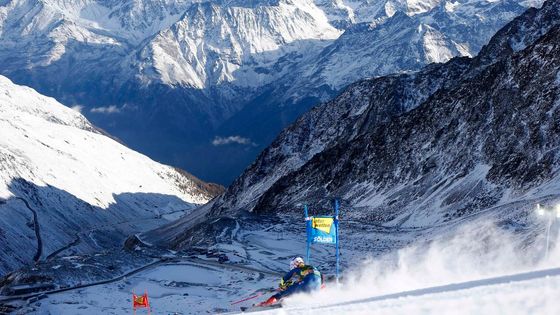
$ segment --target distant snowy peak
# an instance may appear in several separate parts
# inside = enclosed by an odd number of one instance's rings
[[[467,43],[456,43],[452,40],[448,39],[445,35],[432,27],[428,25],[420,25],[420,30],[424,32],[421,36],[423,45],[426,63],[439,63],[446,62],[456,56],[472,56]]]
[[[141,53],[144,58],[138,66],[142,69],[152,69],[156,75],[155,79],[161,78],[162,82],[168,84],[181,84],[200,89],[237,80],[235,72],[245,65],[250,64],[263,67],[269,67],[281,57],[291,51],[297,51],[299,47],[289,46],[296,41],[316,41],[337,39],[341,32],[330,25],[326,15],[309,1],[281,1],[273,6],[240,7],[230,6],[221,6],[208,2],[192,5],[178,22],[155,37]],[[247,85],[243,81],[238,85]]]
[[[334,90],[338,90],[360,78],[372,77],[419,69],[424,65],[435,62],[441,63],[457,56],[474,56],[486,44],[494,32],[525,10],[517,1],[496,2],[484,1],[457,1],[451,11],[441,3],[430,10],[411,15],[402,10],[396,10],[388,17],[381,18],[374,22],[357,23],[351,26],[331,45],[320,54],[314,66],[310,68],[301,80],[314,81],[313,85],[320,86],[325,83]],[[304,81],[296,85],[305,85]]]
[[[259,6],[238,6],[240,1],[223,5],[206,2],[191,5],[179,21],[169,28],[160,32],[142,51],[136,65],[144,82],[160,82],[170,85],[182,85],[202,89],[218,86],[224,82],[243,87],[256,87],[266,85],[291,74],[280,71],[288,65],[298,73],[293,76],[301,80],[315,82],[318,87],[324,83],[316,80],[321,76],[327,84],[336,90],[360,78],[387,74],[404,70],[414,70],[422,65],[434,62],[445,62],[455,56],[473,56],[486,43],[492,33],[525,9],[517,1],[497,2],[482,0],[457,1],[452,3],[438,0],[357,2],[347,3],[343,1],[281,1],[261,2]],[[310,83],[300,82],[292,85],[292,95],[301,94],[296,90]],[[400,44],[396,51],[410,51],[397,55],[389,47]],[[384,6],[388,9],[382,12],[372,10]],[[293,51],[299,59],[287,57]]]
[[[61,61],[66,56],[72,55],[78,63],[97,58],[112,66],[111,70],[120,82],[136,79],[145,85],[153,82],[199,89],[213,88],[227,82],[239,87],[261,87],[290,75],[282,69],[296,70],[295,77],[315,80],[317,72],[326,82],[316,82],[320,86],[325,83],[335,90],[358,79],[403,70],[415,70],[412,64],[420,65],[431,62],[444,62],[454,56],[475,55],[492,32],[523,10],[519,3],[535,5],[540,1],[509,0],[505,1],[469,0],[446,1],[438,0],[267,0],[205,1],[191,0],[177,1],[165,0],[151,1],[129,0],[125,1],[61,0],[14,0],[0,7],[0,39],[3,46],[0,55],[24,52],[30,54],[27,61],[18,60],[5,68],[12,73],[24,68],[46,67]],[[390,53],[387,48],[395,44],[418,46],[403,55]],[[357,27],[364,35],[349,44],[344,41],[355,33],[354,25],[369,24],[371,29]],[[415,25],[405,22],[392,29],[387,29],[405,14],[413,18]],[[106,70],[88,65],[95,74],[103,77]],[[354,69],[343,60],[348,56],[359,69]],[[409,32],[417,29],[417,34],[402,35],[401,31]],[[340,37],[344,30],[352,34]],[[333,52],[332,60],[324,61]],[[321,50],[331,43],[326,52]]]
[[[314,0],[315,4],[325,12],[333,24],[341,26],[357,23],[366,23],[377,22],[392,16],[398,12],[411,16],[426,13],[439,8],[443,8],[448,12],[453,12],[457,14],[463,14],[476,13],[477,7],[482,7],[490,5],[496,5],[500,2],[505,3],[508,1],[478,0]],[[525,6],[537,6],[542,4],[543,0],[533,0],[529,1],[514,1]]]
[[[0,17],[5,16],[9,19],[0,19],[0,22],[4,22],[2,27],[12,31],[12,36],[24,36],[32,34],[47,34],[61,23],[69,23],[84,31],[95,33],[99,36],[107,36],[115,39],[137,44],[146,38],[169,26],[179,19],[182,13],[193,1],[140,1],[136,0],[120,1],[109,0],[105,1],[83,0],[44,0],[40,1],[28,0],[14,0],[0,7]]]

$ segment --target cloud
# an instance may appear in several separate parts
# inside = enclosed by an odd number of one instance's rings
[[[81,113],[84,107],[85,106],[79,105],[76,105],[72,106],[69,108],[77,112]]]
[[[110,114],[119,113],[121,110],[121,108],[119,108],[115,105],[110,105],[112,106],[102,107],[96,107],[91,109],[90,112],[95,113]]]
[[[222,137],[216,136],[212,142],[212,145],[217,146],[232,144],[250,145],[255,146],[257,145],[248,138],[246,138],[236,135],[237,136]]]

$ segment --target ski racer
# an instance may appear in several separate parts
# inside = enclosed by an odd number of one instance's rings
[[[295,257],[290,263],[290,271],[282,278],[280,283],[279,292],[271,297],[266,301],[259,304],[258,306],[267,306],[272,305],[284,298],[295,293],[299,293],[304,292],[308,293],[320,289],[322,284],[322,278],[321,274],[317,268],[310,265],[306,265],[302,257]]]

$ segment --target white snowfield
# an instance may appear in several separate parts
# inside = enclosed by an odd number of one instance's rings
[[[327,303],[317,306],[288,306],[280,310],[270,311],[263,311],[262,314],[377,314],[381,315],[440,314],[560,314],[560,303],[557,298],[560,291],[560,268],[556,268],[513,275],[434,287],[402,292],[358,300],[339,303]]]
[[[430,243],[427,248],[416,245],[397,251],[397,261],[389,264],[381,259],[373,260],[363,264],[357,269],[345,271],[347,280],[339,286],[333,286],[313,295],[303,295],[287,300],[283,308],[264,312],[263,314],[374,314],[389,315],[416,314],[560,314],[560,303],[557,297],[560,293],[560,251],[556,246],[547,258],[541,251],[541,239],[522,250],[523,237],[479,221],[466,224],[461,232],[449,234]],[[552,244],[558,244],[558,234],[554,235]]]
[[[557,297],[560,292],[560,268],[556,268],[500,277],[401,292],[358,300],[332,304],[326,297],[301,297],[297,302],[293,301],[281,309],[265,310],[257,314],[379,314],[383,315],[448,314],[559,314],[560,306]],[[30,314],[96,314],[103,309],[108,314],[126,314],[131,310],[127,302],[130,292],[148,292],[152,300],[153,314],[196,314],[212,312],[212,308],[223,303],[224,309],[240,307],[229,302],[244,298],[239,296],[229,299],[224,295],[236,289],[242,294],[249,292],[243,283],[249,274],[244,272],[229,273],[215,269],[206,269],[190,265],[178,265],[174,266],[164,266],[131,279],[125,286],[107,285],[91,288],[78,292],[53,295]],[[188,287],[172,287],[162,288],[164,283],[181,282],[189,283]],[[323,301],[324,305],[306,305],[305,299]],[[264,287],[271,278],[266,278],[257,282]],[[225,314],[241,314],[238,310]],[[339,290],[352,290],[343,286]],[[222,301],[212,302],[221,297]],[[259,299],[249,300],[246,304]],[[266,299],[266,294],[259,298]]]
[[[463,223],[455,230],[449,226],[441,230],[424,231],[421,236],[415,237],[417,241],[410,246],[386,255],[365,261],[354,261],[355,266],[344,270],[345,281],[339,286],[329,287],[314,295],[300,295],[287,300],[282,309],[263,311],[263,314],[381,314],[393,315],[408,314],[560,314],[560,303],[557,297],[560,293],[560,255],[558,230],[559,221],[543,219],[535,214],[528,217],[529,234],[516,232],[491,223],[492,219],[487,214]],[[546,233],[540,224],[551,224],[550,253],[546,254]],[[432,232],[440,235],[429,241]],[[346,251],[345,260],[351,259]],[[531,238],[526,236],[535,233]],[[428,242],[424,245],[422,239]]]
[[[157,219],[159,224],[166,222],[165,217],[172,214],[176,217],[200,204],[206,203],[212,196],[202,187],[203,183],[172,168],[158,163],[104,135],[87,121],[81,114],[62,105],[52,98],[43,96],[29,88],[15,85],[5,77],[0,76],[0,246],[3,252],[0,261],[0,274],[30,261],[35,252],[35,260],[43,258],[78,238],[83,249],[95,247],[102,244],[90,234],[105,228],[109,231],[117,231],[118,235],[104,236],[118,245],[126,235],[153,227],[154,223],[139,220]],[[89,232],[87,243],[79,234]]]
[[[560,250],[556,245],[560,240],[558,236],[558,222],[552,221],[551,251],[548,255],[543,252],[546,241],[538,236],[533,242],[522,235],[507,231],[489,223],[489,219],[483,217],[464,225],[454,232],[441,234],[426,246],[418,243],[385,256],[362,262],[344,271],[345,281],[339,286],[334,285],[312,295],[302,295],[286,300],[283,308],[262,312],[266,314],[398,314],[543,314],[560,314],[560,303],[558,296],[560,292]],[[542,231],[535,227],[541,237]]]

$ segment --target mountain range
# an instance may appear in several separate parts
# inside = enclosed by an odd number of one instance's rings
[[[204,179],[229,184],[282,129],[313,106],[336,95],[347,85],[360,79],[416,70],[427,64],[445,62],[454,56],[474,56],[497,30],[530,6],[539,6],[543,1],[513,0],[496,1],[480,0],[298,0],[223,0],[219,1],[171,0],[148,1],[138,0],[117,1],[69,0],[13,0],[0,2],[0,74],[82,111],[94,124],[106,130],[131,147],[157,160],[186,169]]]
[[[392,293],[391,281],[408,290],[455,282],[464,290],[466,280],[554,264],[558,251],[549,258],[551,223],[537,217],[536,203],[552,209],[560,200],[560,1],[545,1],[541,8],[523,8],[541,3],[525,1],[218,1],[21,1],[0,1],[2,64],[7,74],[66,97],[67,105],[0,75],[0,247],[0,267],[2,295],[34,284],[67,292],[44,291],[41,296],[26,295],[17,303],[21,313],[129,311],[130,304],[121,304],[141,287],[148,287],[159,308],[174,312],[185,305],[195,305],[189,312],[225,312],[232,308],[231,300],[246,299],[246,288],[258,293],[275,279],[290,257],[301,254],[305,247],[303,205],[309,205],[312,215],[330,213],[332,199],[340,200],[342,271],[367,285],[357,288],[351,279],[344,283],[354,301],[361,294],[381,296]],[[110,136],[106,129],[125,130],[148,145],[171,148],[179,144],[204,164],[215,166],[211,156],[185,138],[185,134],[216,149],[224,163],[238,163],[233,146],[256,151],[263,143],[248,134],[236,133],[241,126],[261,135],[289,123],[228,188],[204,182],[179,168],[163,165],[125,146],[127,132]],[[313,263],[326,275],[335,274],[334,247],[313,247]],[[106,118],[103,130],[82,115]],[[172,150],[163,152],[181,160],[185,157]],[[538,279],[558,273],[556,269],[538,275]],[[337,96],[305,110],[332,94]],[[527,274],[518,274],[517,279],[527,281]],[[493,37],[485,31],[497,27]],[[307,111],[290,124],[299,111]],[[123,101],[107,103],[104,97]],[[470,19],[480,19],[476,29]],[[90,98],[91,104],[76,101]]]
[[[413,73],[392,75],[353,83],[336,98],[312,109],[283,131],[221,196],[187,216],[171,224],[147,233],[143,237],[158,241],[162,245],[178,248],[209,240],[202,230],[208,230],[209,222],[256,217],[300,217],[303,203],[324,210],[335,197],[341,200],[341,217],[395,230],[408,229],[414,231],[441,226],[450,226],[468,217],[477,217],[486,212],[507,228],[522,229],[533,216],[536,203],[551,205],[558,201],[560,159],[558,154],[560,119],[560,2],[548,1],[539,9],[530,9],[498,31],[475,58],[456,57],[444,64],[433,64]]]

